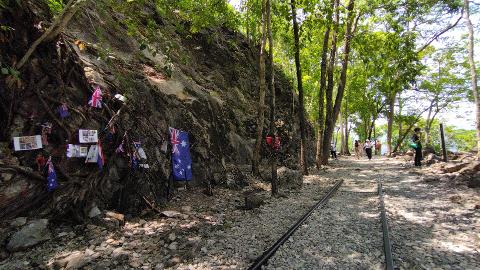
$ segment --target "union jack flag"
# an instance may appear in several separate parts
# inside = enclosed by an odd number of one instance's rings
[[[91,100],[87,103],[91,106],[97,108],[102,108],[102,93],[100,89],[101,88],[97,86],[95,89],[95,90],[92,95]]]
[[[180,143],[179,139],[178,141],[179,130],[174,128],[169,127],[171,143],[172,145],[172,153],[178,155],[179,153],[178,146]]]
[[[50,156],[46,164],[48,167],[47,186],[47,190],[50,192],[54,190],[58,187],[58,184],[55,170],[53,164],[52,160],[51,162],[51,158]]]

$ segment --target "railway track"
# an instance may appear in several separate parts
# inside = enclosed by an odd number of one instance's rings
[[[301,268],[308,269],[331,268],[352,268],[351,266],[338,264],[341,260],[337,261],[329,256],[323,255],[314,253],[324,248],[330,243],[321,241],[312,242],[313,238],[312,235],[320,234],[325,229],[320,227],[318,231],[312,231],[307,223],[315,223],[315,220],[310,220],[320,218],[321,220],[328,219],[332,216],[321,217],[322,213],[319,209],[329,206],[328,201],[333,198],[344,182],[345,181],[341,180],[334,184],[320,200],[313,206],[294,224],[269,248],[259,257],[258,257],[248,269],[252,270],[259,269],[297,269]],[[375,238],[382,238],[381,244],[379,239],[375,239],[377,246],[383,244],[383,251],[381,255],[383,262],[379,263],[376,268],[383,268],[389,270],[394,269],[388,230],[388,225],[383,198],[383,193],[381,181],[375,183],[377,188],[373,191],[359,191],[354,185],[352,180],[348,183],[353,190],[344,190],[340,191],[341,194],[337,200],[341,201],[345,198],[354,198],[351,203],[357,203],[370,197],[369,202],[375,197],[378,207],[372,207],[378,216],[378,208],[380,211],[380,222],[376,221],[379,229],[381,227],[382,234]],[[301,236],[295,236],[295,241],[292,236],[300,227],[302,231],[301,234],[305,235],[309,242],[308,247],[303,250],[296,250],[295,245],[297,238],[307,243]],[[349,231],[342,228],[343,236],[340,232],[340,237],[346,237],[346,245],[352,244],[348,240],[355,239],[347,234],[358,233],[354,231]],[[291,256],[298,264],[294,265],[282,266]],[[311,261],[304,264],[301,262],[302,258],[302,253]],[[322,264],[321,259],[324,258],[329,259],[331,264]],[[365,234],[365,238],[371,238],[371,234]],[[281,248],[281,256],[275,254]],[[348,213],[343,213],[343,219],[349,215]],[[358,266],[355,268],[363,268],[366,266]],[[333,220],[328,220],[325,222],[333,222]],[[341,222],[342,216],[338,216]],[[363,214],[368,216],[368,212]],[[378,246],[377,250],[382,248]],[[352,252],[345,252],[350,253],[349,257]]]

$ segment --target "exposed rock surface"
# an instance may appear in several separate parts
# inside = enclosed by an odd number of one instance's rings
[[[1,97],[7,105],[16,103],[12,126],[0,133],[0,141],[6,143],[0,154],[6,160],[15,160],[16,165],[34,174],[38,180],[46,177],[30,169],[36,168],[35,157],[39,152],[51,157],[58,170],[59,190],[54,194],[55,200],[49,203],[44,183],[21,174],[2,171],[0,191],[0,216],[13,217],[29,210],[59,213],[81,222],[91,209],[76,209],[80,205],[91,206],[91,201],[97,201],[101,209],[115,208],[131,214],[140,212],[145,206],[145,198],[159,206],[167,200],[169,175],[171,170],[169,151],[159,150],[169,137],[168,127],[174,127],[188,132],[191,145],[193,185],[204,185],[217,175],[217,179],[227,180],[230,186],[240,188],[246,184],[241,175],[231,174],[227,178],[225,167],[230,164],[250,164],[256,126],[258,93],[257,50],[241,34],[225,28],[206,29],[193,33],[183,26],[189,23],[163,18],[152,3],[147,0],[142,8],[135,8],[137,1],[122,2],[101,0],[83,8],[69,23],[60,39],[40,45],[20,74],[21,89],[8,89],[8,93],[21,92],[25,95],[20,103],[9,98],[10,94]],[[0,62],[11,64],[20,59],[34,41],[46,28],[41,22],[53,21],[52,15],[45,1],[20,1],[21,5],[0,10],[0,23],[15,29],[0,48]],[[276,119],[284,123],[278,130],[283,146],[279,156],[280,163],[295,163],[300,142],[295,138],[299,128],[296,121],[290,121],[298,110],[290,104],[298,105],[297,96],[293,94],[291,82],[276,68],[275,81],[277,109]],[[86,164],[78,158],[65,159],[65,143],[78,144],[78,129],[105,130],[107,123],[113,123],[117,131],[110,137],[101,135],[106,164],[101,175],[97,177],[98,168],[93,164]],[[38,127],[33,123],[49,121],[54,125],[47,145],[41,150],[11,154],[8,144],[14,136],[39,134]],[[126,130],[131,139],[140,140],[148,158],[149,170],[131,172],[129,154],[115,154],[115,150],[122,141]],[[101,86],[104,108],[92,108],[86,105],[95,86]],[[57,108],[64,102],[67,106],[71,115],[66,119],[57,119]],[[117,93],[128,98],[126,104],[113,98]],[[307,125],[307,137],[312,138],[313,132],[311,125]],[[307,151],[309,160],[313,160],[314,151]],[[6,84],[1,76],[0,87],[4,88]],[[93,198],[81,194],[99,195]],[[110,122],[116,111],[119,115]]]
[[[250,210],[257,208],[258,208],[264,204],[265,203],[265,199],[262,193],[261,195],[260,193],[251,191],[252,192],[246,192],[244,196],[245,200],[245,209]]]
[[[301,172],[297,170],[293,170],[283,166],[277,169],[278,184],[281,186],[298,188],[302,186],[303,181],[303,177]]]
[[[46,219],[40,219],[38,220],[34,220],[13,234],[8,242],[6,246],[9,251],[18,251],[23,250],[41,243],[52,238],[49,230],[47,226],[49,221]]]
[[[15,227],[20,227],[26,224],[27,220],[27,218],[25,217],[19,217],[15,219],[10,223],[10,226]]]

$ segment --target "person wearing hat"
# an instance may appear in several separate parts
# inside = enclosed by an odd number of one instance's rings
[[[414,158],[416,167],[420,167],[421,166],[422,154],[421,135],[421,128],[418,127],[414,129],[414,133],[412,136],[411,140],[414,145],[415,145],[414,150],[415,148],[415,156]]]
[[[370,140],[368,138],[365,142],[364,147],[366,153],[369,160],[371,160],[372,156],[372,148],[373,146]]]

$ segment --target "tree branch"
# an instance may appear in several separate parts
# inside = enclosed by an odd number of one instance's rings
[[[442,35],[456,26],[462,18],[463,16],[463,8],[461,11],[460,17],[456,20],[454,24],[450,25],[441,31],[437,33],[425,44],[417,51],[417,54],[421,52],[427,48],[431,43]]]
[[[85,3],[90,0],[70,0],[66,5],[62,12],[47,30],[36,40],[34,42],[22,58],[16,65],[15,67],[17,70],[23,67],[25,63],[29,60],[30,57],[36,49],[42,42],[51,40],[60,33],[81,6],[81,5]]]

